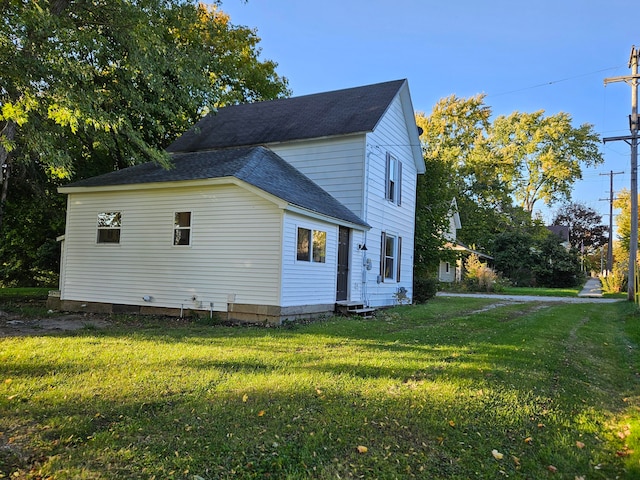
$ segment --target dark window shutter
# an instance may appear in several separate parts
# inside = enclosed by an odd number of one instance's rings
[[[383,231],[381,234],[381,243],[380,256],[381,254],[380,261],[380,274],[382,281],[383,282],[384,282],[385,274],[385,268],[386,246],[386,233]]]
[[[397,197],[396,201],[398,206],[402,205],[401,204],[402,194],[402,163],[398,161],[397,164],[398,171],[397,172],[397,181],[396,179],[397,187],[397,194],[396,192]]]
[[[390,173],[391,163],[390,155],[387,151],[385,159],[385,199],[389,199],[390,197],[390,177],[391,171]]]
[[[402,237],[398,237],[397,240],[397,253],[396,257],[397,267],[397,279],[396,277],[397,282],[400,282],[401,268],[401,259],[402,241]]]

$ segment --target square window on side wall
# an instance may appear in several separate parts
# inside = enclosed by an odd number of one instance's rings
[[[100,212],[97,216],[97,243],[102,244],[119,244],[122,224],[122,213],[118,211],[112,212]]]

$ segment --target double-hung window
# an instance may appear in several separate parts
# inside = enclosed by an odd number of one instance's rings
[[[396,236],[382,231],[381,243],[380,275],[382,282],[389,281],[400,282],[401,266],[401,257],[402,237]]]
[[[386,155],[385,182],[385,198],[389,201],[397,205],[401,205],[401,200],[402,168],[402,163],[399,161],[388,152]]]
[[[326,232],[298,227],[297,232],[297,255],[296,257],[298,261],[303,261],[319,263],[325,263],[326,259]]]
[[[98,213],[97,220],[97,243],[101,244],[102,243],[119,244],[120,242],[121,227],[122,221],[122,214],[119,212],[104,212]]]
[[[174,217],[173,241],[173,245],[183,245],[187,246],[191,244],[191,212],[175,212]]]

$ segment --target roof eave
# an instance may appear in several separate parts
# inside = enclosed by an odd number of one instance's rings
[[[336,217],[331,216],[302,207],[286,201],[251,184],[233,176],[193,180],[140,183],[119,185],[114,185],[67,187],[59,187],[58,192],[68,194],[108,192],[161,189],[219,185],[228,185],[232,184],[249,191],[262,198],[271,202],[281,209],[300,214],[320,220],[361,231],[368,231],[371,227],[365,223],[360,224]]]
[[[422,151],[417,124],[416,123],[415,114],[409,90],[408,82],[406,79],[400,88],[399,93],[406,124],[408,129],[410,144],[416,168],[418,174],[424,174],[426,171],[426,167],[423,156]]]

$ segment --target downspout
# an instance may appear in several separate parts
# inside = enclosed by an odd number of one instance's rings
[[[370,149],[366,155],[366,157],[364,168],[364,179],[362,201],[362,220],[368,223],[368,198],[369,176],[369,163],[373,152]],[[367,288],[367,250],[362,250],[361,277],[362,286],[361,291],[361,302],[367,307],[369,307],[369,302]],[[367,245],[367,237],[368,231],[365,229],[363,236],[363,245]],[[364,148],[367,148],[366,143]]]

